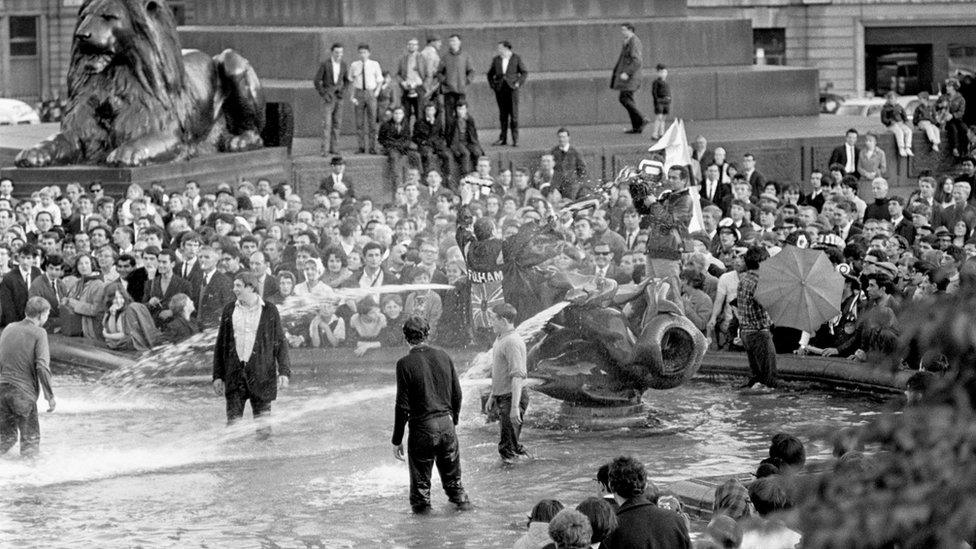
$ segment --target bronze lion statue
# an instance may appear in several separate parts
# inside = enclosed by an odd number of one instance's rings
[[[173,13],[164,0],[86,0],[81,7],[75,29],[68,75],[68,103],[59,133],[18,154],[16,162],[21,168],[73,164],[105,164],[121,166],[135,166],[186,159],[201,153],[216,151],[235,152],[259,148],[263,145],[260,133],[264,124],[264,105],[257,76],[247,60],[230,49],[212,57],[196,50],[181,50]]]

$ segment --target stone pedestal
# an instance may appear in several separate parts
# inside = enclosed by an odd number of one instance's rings
[[[122,196],[126,187],[133,183],[138,183],[147,191],[151,183],[160,183],[168,190],[182,190],[184,182],[195,179],[205,190],[214,188],[221,183],[233,183],[246,179],[253,182],[260,178],[268,178],[274,185],[283,180],[291,181],[291,163],[286,148],[276,147],[241,153],[220,153],[198,157],[188,161],[132,168],[117,168],[98,166],[73,166],[38,168],[0,168],[0,177],[11,179],[14,183],[17,194],[29,194],[40,187],[52,185],[63,186],[74,181],[83,185],[97,181],[102,183],[108,196]]]

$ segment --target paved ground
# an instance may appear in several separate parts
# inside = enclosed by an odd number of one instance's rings
[[[854,127],[861,131],[885,131],[879,119],[861,117],[830,115],[819,116],[753,119],[740,119],[697,121],[685,121],[689,142],[698,134],[705,135],[710,143],[720,144],[729,141],[770,140],[802,137],[813,138],[837,136],[839,144],[847,128]],[[649,147],[653,142],[649,137],[650,128],[641,136],[624,133],[625,125],[600,125],[592,126],[570,127],[573,143],[578,148],[638,145],[645,142]],[[555,130],[557,126],[541,128],[527,128],[520,131],[520,149],[525,151],[548,150],[556,144]],[[299,138],[294,141],[293,156],[318,155],[320,146],[319,139]],[[345,156],[361,157],[366,155],[352,155],[356,149],[356,140],[354,136],[342,136],[341,148]],[[487,152],[492,152],[503,148],[486,146],[498,137],[494,130],[485,130],[479,133]],[[0,146],[4,136],[0,132]]]

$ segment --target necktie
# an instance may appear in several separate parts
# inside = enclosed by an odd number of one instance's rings
[[[51,283],[56,297],[56,301],[60,304],[60,293],[58,287],[57,281],[55,280],[51,280]]]
[[[366,65],[365,60],[362,64],[362,87],[364,91],[367,90],[366,83]]]

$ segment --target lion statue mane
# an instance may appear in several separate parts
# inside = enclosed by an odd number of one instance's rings
[[[230,49],[213,57],[196,50],[181,50],[172,11],[164,0],[86,0],[81,6],[75,30],[67,78],[68,101],[60,132],[17,155],[16,162],[21,168],[73,164],[102,164],[132,166],[186,159],[201,153],[216,151],[236,152],[263,147],[260,133],[264,124],[264,105],[257,76],[247,60]]]

